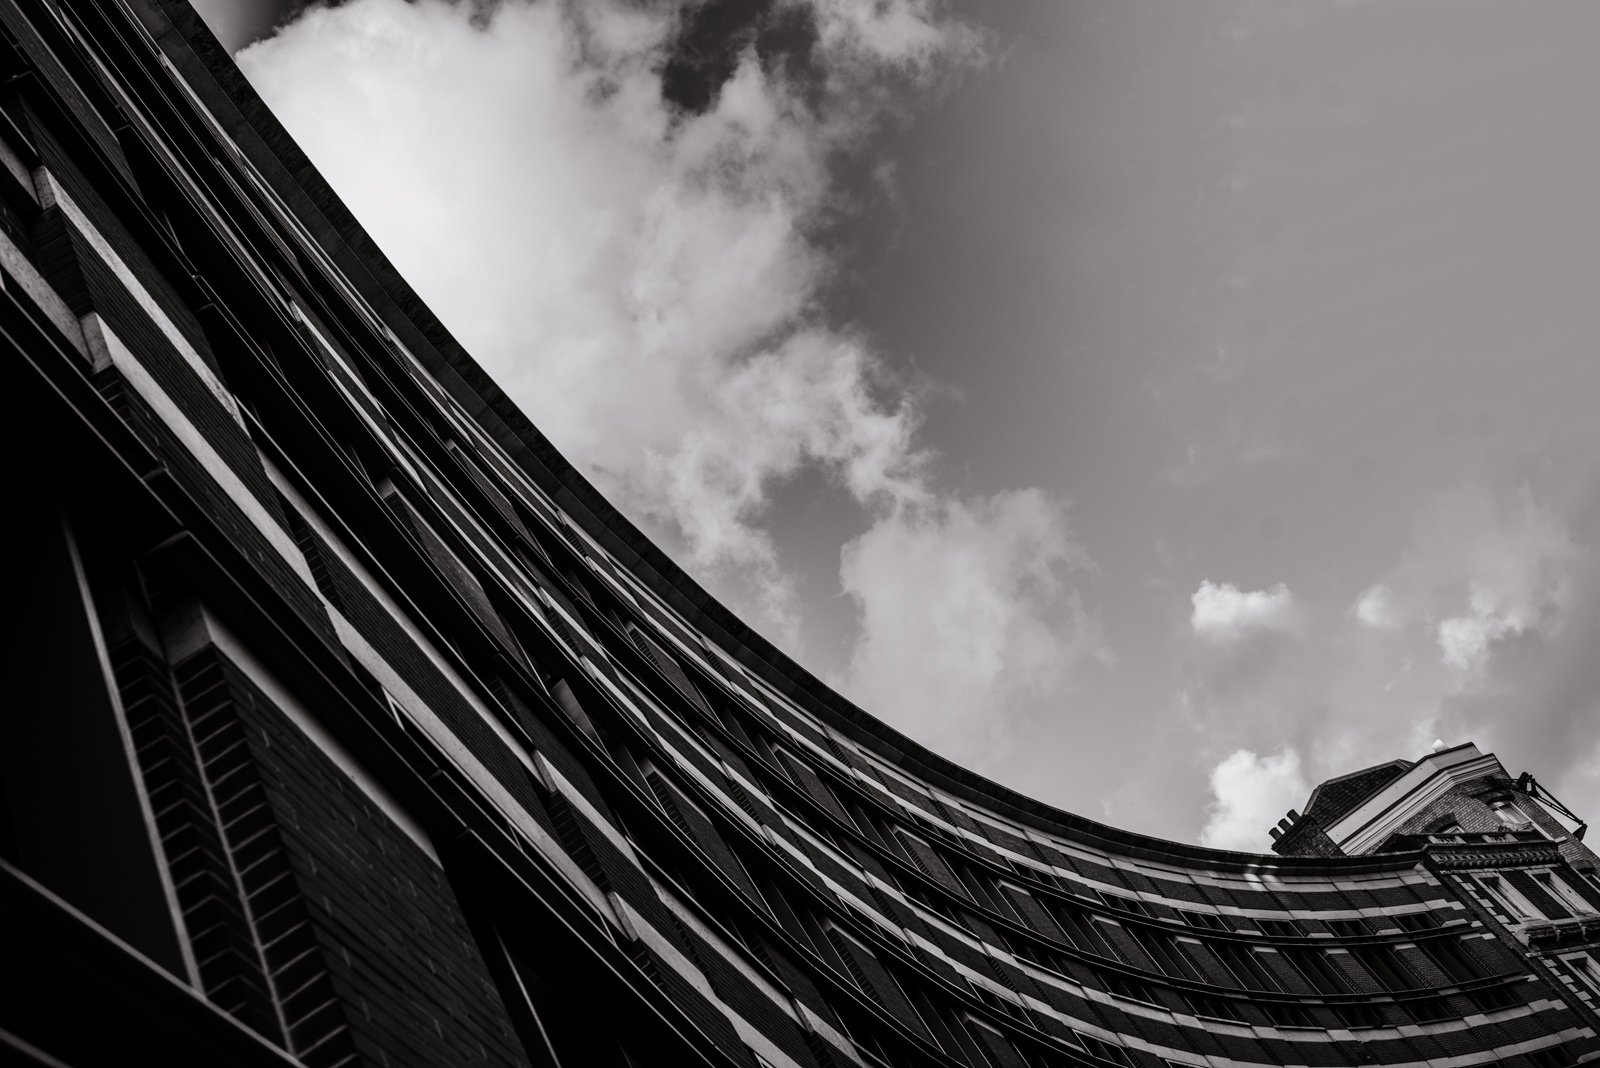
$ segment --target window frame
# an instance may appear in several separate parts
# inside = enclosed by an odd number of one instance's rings
[[[1540,910],[1503,876],[1496,874],[1481,874],[1474,877],[1475,881],[1491,899],[1502,906],[1515,922],[1521,923],[1542,921],[1547,919]]]
[[[1576,915],[1593,915],[1596,911],[1593,905],[1576,892],[1560,873],[1553,869],[1530,873],[1535,883],[1563,904]]]

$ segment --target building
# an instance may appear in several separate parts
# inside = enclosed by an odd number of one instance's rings
[[[454,342],[371,243],[181,0],[0,0],[0,367],[13,541],[7,710],[0,718],[0,1055],[29,1065],[488,1065],[929,1066],[1570,1065],[1600,1052],[1595,861],[1525,782],[1466,746],[1326,783],[1277,840],[1281,858],[1221,852],[1134,835],[1038,804],[938,758],[833,694],[714,602],[587,484]]]

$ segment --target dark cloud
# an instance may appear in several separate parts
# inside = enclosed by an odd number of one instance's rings
[[[814,107],[821,87],[815,56],[819,33],[812,9],[807,5],[769,0],[711,0],[685,12],[661,74],[663,98],[675,107],[694,114],[704,113],[715,101],[721,89],[734,74],[747,51],[753,50],[766,74],[780,76],[802,100]]]

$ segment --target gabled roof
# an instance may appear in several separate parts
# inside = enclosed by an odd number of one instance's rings
[[[1415,762],[1403,759],[1390,761],[1326,780],[1312,791],[1303,815],[1314,817],[1323,825],[1327,826],[1415,766]]]

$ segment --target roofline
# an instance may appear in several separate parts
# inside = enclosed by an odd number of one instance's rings
[[[1403,774],[1363,800],[1336,822],[1325,825],[1326,834],[1342,849],[1362,851],[1375,847],[1395,833],[1407,817],[1454,785],[1482,777],[1486,771],[1498,770],[1500,775],[1508,777],[1503,765],[1494,753],[1484,753],[1470,742],[1433,752]],[[1446,759],[1460,753],[1465,759],[1454,761]]]
[[[1402,773],[1414,766],[1415,762],[1400,758],[1396,758],[1324,780],[1314,787],[1305,804],[1303,815],[1312,815],[1316,801],[1324,789],[1335,784],[1384,768],[1398,766]],[[1336,820],[1361,803],[1382,787],[1377,787],[1366,795],[1356,799],[1353,803],[1327,816],[1326,821]],[[1316,819],[1324,820],[1319,814]]]

